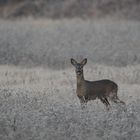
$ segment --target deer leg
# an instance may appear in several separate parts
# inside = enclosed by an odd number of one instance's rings
[[[113,102],[115,103],[119,103],[123,105],[125,105],[125,102],[120,100],[117,95],[114,99],[113,97]]]
[[[86,108],[87,102],[87,101],[84,96],[78,96],[81,104],[81,108],[84,109]]]
[[[122,107],[121,105],[123,105],[123,108],[126,113],[127,110],[126,105],[124,101],[121,101],[118,97],[117,95],[116,97],[112,99],[112,101]]]
[[[101,97],[100,99],[102,103],[106,106],[107,110],[111,109],[110,108],[110,104],[108,100],[106,99],[108,98]]]
[[[87,103],[81,103],[81,107],[82,111],[84,109],[86,109]]]
[[[107,98],[104,98],[107,105],[107,107],[106,105],[108,111],[110,108],[110,104]]]
[[[106,102],[108,105],[109,107],[110,105],[110,104],[107,98],[104,98]]]

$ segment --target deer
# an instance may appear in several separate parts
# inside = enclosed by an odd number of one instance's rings
[[[118,86],[115,82],[108,79],[106,79],[95,81],[89,81],[84,79],[83,67],[85,66],[87,62],[87,58],[84,59],[79,63],[75,60],[72,58],[71,59],[71,63],[75,68],[77,83],[77,87],[76,92],[81,104],[81,108],[84,109],[86,106],[88,101],[93,100],[97,99],[96,98],[100,99],[100,100],[105,106],[107,110],[109,110],[111,106],[109,102],[109,100],[114,102],[115,103],[119,103],[125,105],[125,102],[120,100],[118,97],[117,93],[118,91]]]

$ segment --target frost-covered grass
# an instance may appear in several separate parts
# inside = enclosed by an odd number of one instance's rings
[[[0,66],[0,128],[0,140],[55,140],[53,139],[62,140],[102,140],[100,139],[109,140],[140,140],[140,134],[140,89],[139,84],[140,66],[129,66],[124,68],[110,67],[95,64],[92,68],[90,62],[85,68],[85,78],[91,80],[95,80],[104,78],[108,78],[114,80],[119,86],[119,90],[118,94],[121,99],[126,102],[127,110],[117,105],[112,104],[112,109],[108,112],[99,100],[92,101],[88,103],[87,110],[82,111],[80,107],[79,101],[75,93],[76,83],[76,79],[74,69],[72,67],[68,69],[56,71],[46,68],[33,68],[29,69],[25,68],[9,66]]]
[[[139,140],[140,138],[140,54],[140,31],[139,33],[140,23],[135,21],[126,21],[113,19],[87,20],[74,19],[70,20],[42,20],[24,19],[20,21],[8,21],[0,20],[0,64],[10,64],[8,65],[0,66],[0,140],[78,140],[102,140]],[[70,58],[73,57],[79,60],[84,57],[88,57],[88,63],[85,67],[84,71],[86,80],[110,79],[116,82],[119,86],[119,90],[118,94],[120,99],[126,102],[126,109],[112,103],[112,110],[107,111],[103,105],[99,100],[89,102],[86,110],[81,110],[79,101],[75,93],[76,87],[76,78],[74,69],[70,64]],[[11,64],[18,65],[18,67],[11,66]],[[124,67],[114,67],[117,66],[126,66]],[[34,68],[30,67],[32,66],[37,66]],[[31,68],[26,68],[27,65]]]
[[[69,20],[68,19],[58,20],[47,20],[43,19],[37,20],[29,19],[25,19],[18,21],[8,21],[0,20],[0,64],[7,64],[24,65],[28,66],[37,65],[37,66],[42,65],[46,65],[55,69],[60,69],[68,67],[69,58],[73,57],[76,58],[82,57],[86,57],[93,62],[111,65],[120,66],[125,66],[131,64],[140,64],[140,27],[140,21],[131,21],[115,19],[111,19],[107,19],[89,20],[73,19]]]

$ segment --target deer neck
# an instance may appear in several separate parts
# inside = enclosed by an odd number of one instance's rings
[[[83,85],[84,83],[85,78],[84,80],[84,74],[83,73],[79,75],[77,73],[76,77],[77,75],[77,87],[79,87]]]

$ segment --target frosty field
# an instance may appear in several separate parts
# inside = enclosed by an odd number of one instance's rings
[[[140,140],[140,29],[140,22],[115,19],[82,20],[80,19],[46,20],[42,19],[35,20],[31,18],[14,21],[0,20],[0,140]],[[98,100],[89,102],[86,110],[81,110],[79,101],[76,95],[76,78],[74,69],[70,63],[71,56],[77,60],[87,57],[88,61],[87,65],[84,68],[85,79],[90,80],[110,79],[116,82],[119,87],[118,95],[120,99],[126,102],[126,109],[118,105],[112,103],[112,107],[110,111],[107,111],[102,103]]]
[[[88,103],[87,110],[83,111],[81,110],[79,101],[75,93],[76,83],[76,79],[74,70],[72,67],[68,69],[62,70],[57,71],[46,68],[30,68],[30,69],[18,67],[10,66],[0,66],[0,75],[1,79],[0,84],[0,139],[3,140],[52,140],[56,139],[61,140],[85,140],[83,139],[92,140],[99,140],[103,139],[108,140],[139,140],[140,136],[140,91],[139,82],[140,76],[140,66],[128,66],[124,68],[113,67],[109,67],[95,64],[93,67],[89,65],[85,67],[85,78],[91,80],[95,80],[99,79],[108,78],[113,80],[119,84],[119,90],[118,94],[120,98],[125,101],[127,106],[127,110],[119,106],[112,103],[112,109],[109,111],[107,111],[99,100],[92,101]]]
[[[125,66],[135,64],[140,64],[140,22],[136,21],[131,21],[115,19],[109,19],[87,20],[75,19],[67,20],[69,19],[57,20],[46,20],[42,19],[38,20],[28,19],[23,19],[19,21],[8,21],[0,20],[0,64],[10,64],[28,66],[37,66],[44,65],[54,69],[61,69],[69,67],[69,59],[72,57],[77,58],[84,57],[88,57],[88,62],[92,62],[97,63],[116,66]]]

